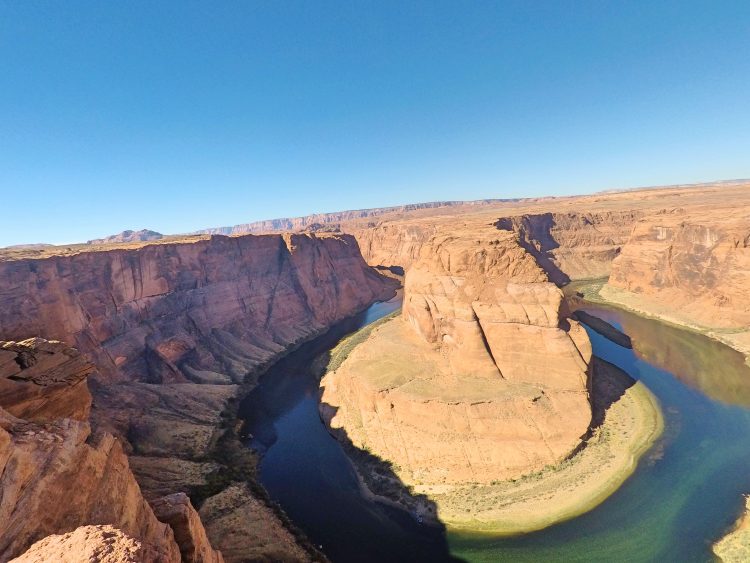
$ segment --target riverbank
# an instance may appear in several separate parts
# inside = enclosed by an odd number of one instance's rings
[[[450,528],[458,531],[496,535],[513,535],[542,529],[554,524],[573,518],[594,508],[615,492],[634,471],[640,458],[648,451],[662,433],[664,424],[658,401],[645,385],[635,381],[620,369],[595,357],[593,386],[594,428],[583,446],[575,455],[559,464],[534,474],[488,486],[464,487],[431,496],[443,508],[442,514]],[[474,514],[464,512],[468,507],[477,507]]]
[[[597,279],[593,280],[581,280],[570,284],[570,289],[566,288],[566,292],[574,290],[580,292],[587,301],[620,307],[644,317],[694,332],[720,342],[741,353],[745,356],[747,365],[750,366],[750,327],[734,329],[725,329],[701,325],[685,316],[670,310],[662,305],[644,296],[613,287],[608,284],[606,279]]]
[[[452,531],[499,535],[512,535],[541,529],[591,510],[614,492],[633,472],[638,462],[663,431],[663,420],[657,400],[642,383],[635,381],[624,372],[602,360],[594,359],[592,387],[593,420],[588,437],[570,458],[523,477],[478,481],[467,478],[461,482],[454,480],[422,480],[417,471],[381,460],[368,452],[366,443],[357,448],[351,442],[352,431],[361,439],[351,420],[331,431],[343,444],[356,469],[367,495],[399,506],[426,522],[437,519]],[[467,381],[458,381],[441,391],[445,396],[437,400],[434,387],[428,390],[428,382],[416,377],[421,359],[409,346],[401,347],[403,334],[390,334],[400,319],[385,320],[354,335],[331,352],[327,373],[344,368],[355,374],[363,387],[397,389],[408,396],[415,409],[426,403],[483,405],[488,415],[491,404],[517,400],[524,389],[509,388],[507,382],[483,380],[474,390]],[[347,365],[353,350],[372,364],[380,363],[379,369],[365,370]],[[323,403],[321,407],[322,416],[329,425],[336,412]],[[477,437],[469,430],[468,443]]]
[[[738,563],[750,561],[750,496],[746,496],[746,510],[740,518],[731,532],[714,544],[713,549],[714,553],[725,563]]]

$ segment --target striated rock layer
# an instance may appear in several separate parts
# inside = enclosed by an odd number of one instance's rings
[[[346,235],[318,237],[310,235],[215,237],[190,244],[153,244],[136,249],[86,253],[35,260],[0,261],[0,332],[4,338],[18,339],[32,333],[72,343],[94,361],[100,374],[107,382],[138,381],[153,383],[211,383],[222,384],[241,383],[248,372],[269,361],[291,344],[302,340],[363,308],[392,287],[365,264],[353,237]]]
[[[750,286],[750,205],[743,208],[718,209],[698,215],[680,210],[650,216],[638,221],[620,256],[613,263],[612,274],[601,292],[603,297],[643,312],[696,328],[728,343],[750,355],[750,302],[747,297]]]
[[[97,525],[96,530],[77,531],[64,537],[39,542],[22,560],[58,560],[56,554],[75,545],[92,556],[116,552],[128,557],[143,556],[143,560],[179,561],[181,544],[196,544],[203,554],[211,557],[200,560],[222,562],[221,555],[212,549],[194,509],[187,506],[185,510],[195,525],[175,542],[173,528],[158,519],[142,495],[119,441],[110,434],[103,432],[92,432],[88,420],[91,398],[84,378],[95,368],[76,351],[60,342],[35,338],[19,342],[0,342],[0,561],[19,554],[35,542],[49,535],[71,532],[80,526]],[[105,533],[100,526],[110,526],[117,529]],[[108,546],[107,538],[116,538],[115,546]],[[123,545],[124,534],[130,538]]]
[[[578,446],[592,419],[587,387],[591,347],[584,329],[574,321],[561,319],[562,294],[531,255],[519,245],[515,234],[488,230],[436,236],[421,248],[420,259],[407,271],[403,317],[378,327],[370,338],[377,346],[357,346],[343,365],[323,378],[322,413],[335,435],[392,463],[400,477],[409,484],[487,483],[528,473],[562,460]]]
[[[396,282],[380,275],[365,263],[351,235],[253,235],[233,238],[217,236],[191,243],[164,243],[35,259],[0,261],[0,336],[19,339],[30,333],[73,342],[98,368],[92,379],[94,435],[86,422],[63,422],[62,442],[51,437],[49,452],[34,455],[37,463],[63,455],[72,456],[80,467],[100,464],[128,468],[125,452],[133,455],[133,467],[149,502],[169,493],[199,491],[199,499],[218,493],[233,480],[250,476],[233,466],[234,457],[213,461],[217,451],[225,456],[232,432],[222,414],[230,412],[243,385],[253,385],[254,376],[291,347],[315,335],[340,320],[393,293]],[[101,487],[117,492],[119,487],[88,480],[91,472],[81,472],[75,487],[94,503]],[[246,536],[250,546],[254,537],[241,530],[222,530],[222,513],[213,511],[209,535],[230,542],[235,535]],[[33,388],[11,391],[19,414],[37,411]],[[258,518],[276,535],[288,533],[265,505]],[[66,387],[54,391],[80,411],[89,404],[65,395]],[[145,540],[144,531],[114,524],[128,535]],[[49,501],[61,507],[75,504],[51,495]],[[45,508],[33,505],[20,514],[36,514]],[[241,554],[233,550],[233,560],[241,560]],[[305,553],[295,546],[289,553]],[[188,528],[193,524],[179,516]]]

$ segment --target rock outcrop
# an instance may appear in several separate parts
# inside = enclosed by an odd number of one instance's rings
[[[117,234],[98,239],[89,240],[86,244],[91,245],[101,245],[115,243],[123,243],[142,242],[158,240],[164,238],[164,235],[155,231],[144,229],[138,231],[126,230]]]
[[[592,212],[572,212],[562,213],[552,212],[505,217],[498,220],[496,224],[498,229],[516,232],[523,247],[533,255],[555,283],[562,284],[574,279],[597,278],[604,277],[609,274],[612,262],[627,241],[633,225],[644,212],[635,210]]]
[[[54,554],[75,544],[88,554],[118,553],[123,556],[148,555],[145,560],[180,561],[179,549],[170,526],[158,520],[142,495],[119,441],[110,434],[92,431],[87,420],[91,398],[86,387],[86,377],[95,368],[75,350],[62,343],[35,338],[19,342],[0,342],[0,561],[21,553],[33,543],[52,534],[69,534],[40,542],[21,560],[57,560]],[[221,561],[221,556],[212,549],[192,507],[186,507],[195,521],[189,533],[181,534],[180,542],[199,544],[201,551],[214,557],[205,561]],[[73,532],[77,527],[90,525],[98,528]],[[112,526],[116,531],[105,531],[100,526]],[[113,537],[115,546],[108,545]]]
[[[97,371],[91,376],[93,433],[86,419],[91,396],[73,389],[84,378],[85,372],[45,392],[59,394],[62,404],[78,409],[80,422],[66,419],[50,440],[51,448],[23,453],[33,464],[68,456],[81,466],[115,466],[123,474],[131,475],[125,454],[132,455],[132,466],[148,501],[176,492],[196,492],[201,499],[217,493],[233,479],[250,476],[214,460],[215,452],[231,439],[231,426],[223,416],[230,413],[242,386],[251,386],[260,372],[284,352],[380,298],[390,297],[398,283],[377,273],[364,262],[354,238],[348,235],[253,235],[242,237],[213,237],[188,243],[160,242],[148,245],[41,258],[0,261],[0,336],[19,339],[30,333],[75,343],[85,357],[93,361]],[[12,379],[13,412],[31,416],[40,409],[49,413],[52,404],[36,405],[34,365],[50,367],[45,376],[57,384],[53,368],[65,360],[73,372],[82,358],[62,350],[48,359],[42,345],[25,375],[17,373],[18,362],[0,350],[0,370]],[[111,524],[134,538],[151,543],[142,530],[108,519],[62,517],[76,524]],[[101,481],[73,483],[93,499],[108,489],[124,494],[119,484],[108,483],[106,471]],[[246,536],[245,546],[285,532],[283,523],[268,520],[264,536]],[[243,531],[222,531],[221,524],[211,523],[213,536],[224,540]],[[28,540],[59,531],[53,527],[31,531]],[[116,510],[135,511],[112,498],[103,497]],[[66,498],[50,496],[50,502],[73,506]],[[27,506],[26,513],[35,513],[44,507]],[[243,559],[235,549],[230,560]],[[84,471],[79,478],[92,478]]]
[[[223,558],[220,553],[213,550],[209,541],[205,530],[197,512],[193,507],[188,497],[183,493],[175,493],[156,500],[151,503],[152,509],[159,520],[168,524],[172,528],[176,541],[179,546],[183,563],[223,563]]]
[[[521,248],[514,234],[488,230],[437,236],[422,247],[420,259],[407,271],[403,317],[375,329],[366,346],[357,347],[341,367],[323,378],[322,413],[335,435],[392,463],[406,484],[430,485],[489,482],[519,476],[558,462],[577,448],[592,419],[587,386],[591,349],[585,331],[574,321],[561,318],[562,295],[530,253]]]
[[[139,563],[163,560],[163,553],[157,548],[136,539],[111,526],[82,526],[69,533],[49,536],[35,543],[22,555],[11,560],[14,563],[79,563],[83,562],[110,563]]]

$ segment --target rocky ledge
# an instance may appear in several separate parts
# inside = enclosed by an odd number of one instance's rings
[[[126,512],[135,520],[161,526],[144,500],[165,507],[159,497],[186,492],[203,514],[209,540],[234,561],[252,557],[294,561],[319,558],[319,554],[299,539],[282,515],[258,488],[242,488],[243,502],[237,501],[233,486],[253,479],[256,459],[234,437],[232,418],[239,395],[255,384],[260,373],[283,354],[375,301],[391,297],[398,282],[382,276],[364,262],[355,239],[348,235],[252,235],[241,237],[216,236],[191,242],[158,242],[134,248],[117,248],[42,258],[0,261],[0,338],[19,340],[32,333],[76,344],[81,354],[67,347],[47,358],[44,341],[34,342],[36,359],[27,359],[26,343],[10,344],[0,354],[0,387],[9,409],[3,428],[22,443],[26,425],[39,420],[56,425],[44,439],[45,449],[14,449],[33,465],[71,455],[80,467],[117,465],[120,474],[131,476],[126,488],[150,516],[135,519],[128,497],[103,497],[112,510]],[[154,543],[146,531],[115,518],[89,519],[90,505],[74,518],[62,515],[71,526],[62,531],[54,525],[4,536],[13,539],[12,552],[48,534],[73,531],[74,525],[111,524],[139,542]],[[89,482],[90,472],[59,477],[61,496],[47,495],[54,511],[77,505],[66,497],[74,491],[94,504],[99,488],[125,494],[107,482],[107,472]],[[7,494],[2,501],[7,511],[44,523],[45,505],[18,505],[30,501]],[[192,526],[197,520],[190,513],[164,519]],[[174,506],[184,512],[186,498]],[[66,373],[65,383],[59,382],[59,371]],[[39,382],[46,386],[40,400]],[[88,373],[91,393],[84,381]],[[92,394],[91,425],[88,420]]]
[[[119,440],[105,432],[92,432],[88,419],[91,398],[85,378],[96,369],[75,350],[60,342],[35,338],[18,342],[0,342],[0,561],[19,555],[34,544],[21,561],[61,560],[95,556],[111,561],[149,560],[170,562],[187,561],[222,562],[221,554],[211,547],[196,512],[187,500],[180,505],[182,519],[173,518],[167,523],[160,521],[142,495]],[[173,499],[166,498],[160,504],[173,504]],[[53,534],[64,535],[42,539]]]

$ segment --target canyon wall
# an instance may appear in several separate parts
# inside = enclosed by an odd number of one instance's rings
[[[679,210],[649,216],[637,222],[630,238],[619,257],[614,261],[609,283],[600,291],[603,297],[639,311],[692,327],[719,339],[750,355],[750,302],[747,298],[750,285],[750,213],[746,208],[715,210],[700,215]]]
[[[642,210],[618,210],[614,211],[578,211],[527,213],[497,217],[483,213],[488,219],[484,223],[471,215],[459,215],[450,219],[436,217],[432,221],[419,217],[382,221],[375,225],[342,224],[342,230],[352,233],[357,239],[367,262],[374,266],[397,266],[407,270],[419,259],[422,246],[439,233],[453,230],[482,229],[492,224],[499,230],[515,233],[520,244],[546,272],[551,281],[560,285],[572,280],[605,277],[609,275],[612,262],[628,239],[636,220],[644,214]]]
[[[87,549],[95,551],[106,544],[107,538],[125,534],[130,538],[128,549],[146,560],[179,561],[182,545],[197,545],[206,562],[223,562],[220,554],[212,549],[198,520],[189,531],[160,522],[142,495],[119,441],[110,434],[92,431],[88,419],[91,400],[85,379],[95,368],[78,351],[61,343],[35,338],[19,342],[0,342],[0,560],[6,560],[21,553],[33,543],[51,534],[72,533],[81,526],[90,526]],[[47,544],[36,548],[36,560],[54,560],[54,555]],[[192,506],[185,506],[185,513],[198,517]],[[104,534],[101,527],[112,527],[115,532]],[[178,529],[182,533],[179,544],[174,539]]]
[[[226,452],[233,432],[224,415],[230,413],[242,386],[252,386],[263,369],[289,349],[375,301],[393,296],[397,283],[377,273],[366,264],[352,235],[303,235],[217,236],[189,243],[156,243],[129,249],[120,248],[36,259],[0,261],[0,338],[20,339],[32,334],[73,343],[97,367],[89,382],[94,398],[91,416],[96,433],[115,436],[98,440],[93,449],[127,464],[126,453],[146,499],[150,501],[171,493],[190,492],[221,510],[207,510],[209,537],[229,541],[233,560],[242,560],[242,549],[255,549],[262,558],[264,542],[270,537],[283,538],[288,550],[269,545],[272,554],[286,560],[298,560],[303,552],[267,503],[251,497],[257,509],[251,518],[228,518],[228,513],[243,507],[228,507],[219,493],[234,480],[242,481],[253,471],[247,450]],[[74,444],[93,442],[86,429],[78,429]],[[83,410],[83,397],[70,392],[65,400]],[[258,533],[243,533],[240,528],[253,517]],[[34,412],[33,396],[25,397],[25,412]],[[240,550],[234,548],[237,535],[247,538]],[[89,483],[79,484],[85,492]]]
[[[534,256],[555,283],[561,284],[571,280],[606,277],[610,272],[612,262],[628,239],[635,221],[644,214],[640,210],[624,210],[622,211],[592,212],[587,211],[562,213],[552,212],[504,217],[499,219],[496,224],[498,229],[514,231],[518,234],[521,245]]]
[[[109,382],[138,381],[153,383],[240,383],[248,373],[279,354],[289,345],[302,340],[363,308],[392,287],[364,264],[354,238],[346,235],[317,237],[313,235],[271,235],[265,236],[215,237],[190,244],[152,244],[133,250],[115,250],[33,260],[0,261],[0,334],[7,339],[22,338],[32,334],[70,342],[94,360],[102,378]]]

